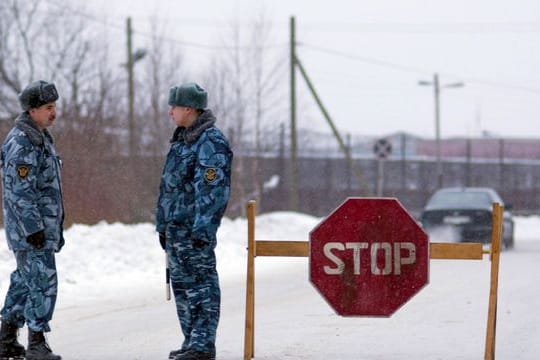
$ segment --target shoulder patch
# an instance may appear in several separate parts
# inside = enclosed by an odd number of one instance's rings
[[[204,178],[207,182],[211,182],[215,181],[217,176],[217,172],[216,168],[206,168],[204,174]]]
[[[30,171],[30,167],[27,165],[18,165],[17,168],[17,173],[20,179],[24,180],[28,175]]]

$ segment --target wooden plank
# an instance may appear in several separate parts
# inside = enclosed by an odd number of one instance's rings
[[[275,256],[298,257],[307,257],[309,254],[309,242],[305,241],[278,241],[260,240],[256,240],[256,247],[255,256]]]
[[[430,243],[430,259],[450,259],[473,260],[482,260],[484,251],[483,250],[483,245],[480,243]]]
[[[430,259],[451,259],[474,260],[482,260],[484,252],[482,243],[430,243]],[[305,257],[309,256],[309,242],[305,241],[285,241],[263,240],[257,240],[255,248],[255,256],[271,256],[294,257]]]

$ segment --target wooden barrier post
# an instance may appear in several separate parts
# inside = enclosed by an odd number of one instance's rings
[[[255,243],[255,238],[254,234],[255,230],[255,224],[256,202],[252,200],[248,202],[247,211],[248,224],[247,273],[246,296],[246,308],[245,329],[244,360],[251,360],[254,356],[254,323],[255,319],[254,315],[255,305],[255,298],[254,300],[255,292],[254,271]]]
[[[499,268],[501,245],[503,217],[504,209],[500,204],[496,203],[493,205],[492,238],[490,257],[491,262],[490,283],[490,289],[488,311],[485,353],[485,360],[494,360],[495,358],[496,321],[497,317],[497,305],[498,283]]]
[[[483,243],[430,243],[430,259],[437,260],[482,260],[484,255],[488,254],[491,261],[490,284],[487,329],[484,360],[495,360],[495,342],[499,262],[500,258],[503,214],[504,207],[494,202],[493,207],[491,244],[489,250],[484,250]],[[255,288],[254,259],[258,256],[309,257],[309,242],[285,240],[281,241],[271,240],[255,240],[255,224],[256,202],[252,200],[247,204],[248,228],[248,244],[246,302],[245,338],[244,349],[244,360],[254,359]]]

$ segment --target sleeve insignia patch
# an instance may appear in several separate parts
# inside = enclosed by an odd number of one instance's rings
[[[204,173],[204,179],[208,182],[213,182],[217,177],[217,172],[215,168],[207,168]]]
[[[19,178],[24,180],[28,175],[30,171],[30,169],[28,165],[18,165],[17,168],[17,173],[19,177]]]

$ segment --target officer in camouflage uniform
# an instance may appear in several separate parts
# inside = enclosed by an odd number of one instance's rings
[[[220,130],[214,126],[216,119],[210,110],[204,110],[207,105],[207,92],[195,83],[188,83],[171,88],[169,95],[169,115],[177,125],[166,160],[161,180],[156,217],[160,243],[168,254],[171,282],[176,304],[177,312],[184,338],[180,349],[171,351],[169,358],[179,360],[215,360],[215,341],[220,312],[220,290],[214,250],[216,246],[216,233],[229,200],[232,153],[227,140]]]
[[[8,246],[14,252],[17,268],[11,275],[11,283],[6,295],[4,306],[0,312],[1,319],[0,338],[0,359],[21,358],[25,357],[25,349],[17,340],[18,329],[26,323],[28,327],[28,346],[26,353],[26,360],[57,360],[62,358],[53,353],[47,343],[43,333],[50,331],[49,324],[53,314],[57,295],[57,276],[54,253],[60,251],[64,243],[63,232],[64,211],[61,190],[60,168],[61,164],[54,147],[52,138],[47,129],[56,119],[56,102],[58,95],[55,85],[44,81],[37,81],[32,83],[19,94],[19,99],[23,112],[16,120],[14,128],[8,134],[1,148],[4,220]]]

